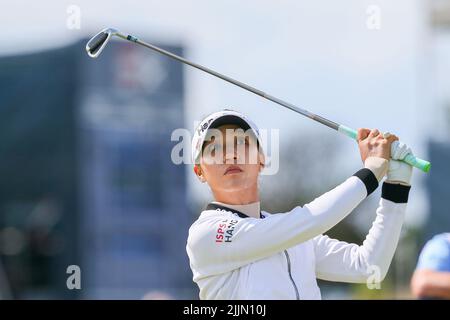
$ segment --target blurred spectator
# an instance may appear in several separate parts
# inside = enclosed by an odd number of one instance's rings
[[[413,295],[417,298],[424,299],[450,299],[450,233],[444,233],[435,236],[425,245],[419,257],[419,261],[411,281],[411,287]]]

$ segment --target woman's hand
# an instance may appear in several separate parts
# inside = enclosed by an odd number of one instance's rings
[[[366,128],[358,128],[357,140],[360,153],[363,164],[368,157],[376,157],[383,158],[390,161],[391,153],[391,146],[392,142],[398,140],[398,137],[392,134],[388,134],[385,139],[378,129],[371,130]]]

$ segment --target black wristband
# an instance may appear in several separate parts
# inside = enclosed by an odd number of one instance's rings
[[[382,198],[397,203],[407,203],[410,189],[411,189],[411,186],[407,186],[399,184],[396,184],[384,182],[382,186]]]
[[[375,190],[376,190],[379,184],[377,179],[373,172],[369,169],[367,168],[363,168],[355,173],[353,176],[355,176],[359,178],[365,185],[367,192],[367,196],[368,196]]]

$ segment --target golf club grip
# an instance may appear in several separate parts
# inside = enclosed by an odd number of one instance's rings
[[[408,154],[402,161],[425,172],[429,172],[429,171],[431,167],[431,163],[428,161],[418,158],[411,154]],[[355,140],[357,140],[357,131],[348,127],[341,125],[340,125],[338,129],[338,131]]]

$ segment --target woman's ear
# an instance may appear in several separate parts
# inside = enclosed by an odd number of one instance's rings
[[[196,164],[194,166],[194,171],[199,180],[203,183],[206,182],[206,179],[205,179],[202,171],[200,165]]]
[[[261,172],[265,167],[265,158],[264,154],[260,152],[259,155],[260,167],[259,172]]]

